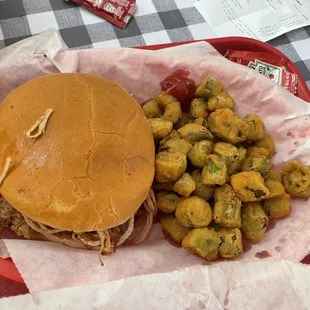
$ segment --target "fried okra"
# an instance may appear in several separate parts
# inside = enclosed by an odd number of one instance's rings
[[[155,99],[158,103],[161,108],[164,108],[170,104],[175,102],[179,102],[176,98],[172,96],[167,94],[167,93],[163,91],[161,92],[155,96]]]
[[[229,143],[236,144],[245,141],[247,137],[248,131],[248,124],[240,118],[237,114],[226,108],[227,109],[218,109],[214,112],[211,113],[208,119],[208,122],[211,132],[218,137]]]
[[[241,232],[245,235],[247,239],[254,243],[259,242],[263,237],[266,231],[269,221],[267,216],[261,203],[262,202],[251,202],[247,203],[244,203],[241,209]]]
[[[201,168],[207,163],[208,157],[213,151],[213,147],[214,145],[212,141],[208,140],[201,140],[203,141],[196,142],[193,147],[188,154],[188,158],[192,164],[196,167]]]
[[[175,241],[179,243],[181,243],[185,236],[190,232],[190,228],[184,226],[180,224],[173,214],[168,214],[170,215],[165,215],[160,217],[160,223],[163,230],[168,233],[171,238]]]
[[[146,117],[149,118],[160,118],[162,115],[161,109],[160,109],[159,105],[156,100],[152,99],[152,100],[147,101],[143,106],[142,108]]]
[[[201,125],[202,126],[208,128],[208,124],[206,119],[200,117],[196,119],[192,122],[195,124]]]
[[[182,138],[193,144],[202,140],[213,140],[213,134],[205,127],[194,123],[190,123],[178,129],[178,132],[181,134]]]
[[[179,120],[182,114],[180,101],[179,103],[177,101],[167,105],[164,109],[163,118],[167,120],[173,122],[171,123],[176,124]]]
[[[216,155],[212,154],[208,156],[208,159],[202,171],[202,180],[203,184],[208,185],[222,185],[226,183],[226,180],[228,176],[226,166],[224,162],[220,160],[220,158]]]
[[[242,119],[247,123],[249,128],[247,138],[247,140],[254,141],[259,140],[264,138],[264,125],[262,120],[258,115],[254,114],[248,114],[247,116]]]
[[[269,156],[269,152],[266,148],[254,146],[250,147],[249,147],[246,152],[246,156],[249,157],[253,155],[257,155],[268,158]]]
[[[260,173],[253,171],[246,171],[233,175],[231,178],[231,184],[237,196],[241,201],[246,202],[259,201],[269,197],[270,193],[268,189],[265,185],[264,180],[260,174]]]
[[[217,188],[216,189],[214,195],[215,202],[213,216],[215,222],[226,228],[239,228],[241,225],[241,201],[237,197],[234,191],[230,185],[226,184],[222,186]]]
[[[201,84],[197,87],[196,92],[196,97],[202,98],[206,100],[210,99],[211,97],[219,95],[224,89],[224,87],[216,78],[212,77],[206,77]]]
[[[282,169],[283,184],[287,193],[291,194],[293,197],[297,197],[306,198],[310,197],[310,167],[304,165],[295,160],[285,165]]]
[[[268,180],[272,180],[277,181],[281,183],[282,183],[282,172],[278,170],[271,169],[268,174],[264,176],[265,181]]]
[[[212,229],[206,228],[198,228],[190,231],[184,239],[183,238],[182,244],[183,248],[206,259],[210,261],[215,260],[218,258],[220,243],[220,235]]]
[[[186,113],[182,113],[182,114],[178,122],[174,126],[175,130],[177,130],[182,127],[186,125],[186,124],[193,123],[193,121],[196,119],[194,118],[190,115]]]
[[[180,197],[176,194],[172,192],[160,192],[159,194],[158,192],[156,196],[157,200],[157,205],[158,209],[165,213],[170,213],[175,212],[176,209],[180,201]]]
[[[266,134],[265,134],[263,138],[259,140],[256,141],[254,145],[258,147],[267,149],[269,153],[268,158],[270,158],[274,155],[275,151],[275,144],[273,139],[270,135]]]
[[[195,170],[191,174],[196,183],[196,188],[194,192],[193,193],[194,196],[197,196],[207,201],[212,197],[215,190],[215,186],[209,186],[202,183],[202,175],[200,170]]]
[[[273,198],[281,195],[285,193],[285,191],[284,187],[281,182],[269,179],[267,180],[265,180],[266,187],[269,189],[270,194],[268,198]]]
[[[266,232],[269,217],[275,219],[287,216],[291,213],[290,196],[310,198],[310,168],[294,161],[284,166],[282,172],[271,169],[271,159],[275,152],[275,144],[273,138],[266,133],[262,119],[257,114],[248,114],[243,119],[233,112],[235,101],[216,78],[208,77],[196,89],[195,97],[189,105],[189,112],[181,110],[182,106],[179,100],[165,92],[159,93],[154,100],[150,100],[142,107],[154,134],[157,154],[155,158],[155,179],[153,185],[156,195],[158,208],[163,214],[160,219],[161,228],[186,249],[210,261],[218,257],[233,258],[243,253],[242,234],[253,243],[259,242]]]
[[[169,121],[162,118],[152,118],[148,119],[148,122],[152,131],[153,135],[155,139],[160,139],[165,137],[169,135],[172,130],[173,126],[172,122]]]
[[[241,169],[241,171],[254,171],[258,172],[263,176],[267,174],[270,171],[271,167],[271,163],[269,159],[263,156],[255,154],[252,154],[252,155],[246,158],[243,163]]]
[[[220,159],[224,162],[227,168],[228,174],[231,175],[236,172],[239,162],[239,153],[237,148],[233,145],[229,143],[221,142],[219,142],[214,145],[214,154],[218,155]]]
[[[181,138],[181,137],[180,133],[176,131],[172,131],[172,133],[168,136],[160,141],[158,151],[160,152],[164,151],[175,152],[179,152],[185,155],[187,155],[191,149],[192,148],[192,144],[185,140]]]
[[[232,228],[234,229],[224,229],[219,231],[218,234],[219,234],[221,243],[220,242],[219,252],[220,256],[224,258],[232,258],[241,255],[243,252],[242,235],[240,229],[236,228]]]
[[[247,151],[244,147],[243,148],[242,146],[238,148],[239,158],[238,169],[240,172],[243,163],[246,157]]]
[[[199,118],[203,118],[204,119],[208,117],[209,113],[207,109],[207,102],[200,98],[195,98],[190,104],[190,113],[195,119]]]
[[[204,200],[198,197],[194,196],[189,198],[184,199],[179,203],[175,213],[177,220],[184,226],[197,228],[201,227],[205,227],[209,225],[212,219],[212,211],[210,205]]]
[[[233,109],[235,108],[235,102],[231,96],[224,90],[219,94],[212,97],[208,100],[208,102],[207,106],[208,110],[213,112],[214,111],[218,109],[224,108]]]
[[[178,122],[182,115],[181,105],[179,101],[175,98],[173,96],[169,95],[164,92],[160,92],[155,98],[156,102],[158,102],[159,105],[163,111],[163,119],[170,121],[174,124]]]
[[[187,166],[187,159],[185,155],[179,152],[161,152],[156,155],[155,160],[155,178],[157,182],[162,183],[169,182],[173,182],[179,179],[185,171]]]
[[[283,193],[282,195],[269,199],[264,200],[264,208],[267,215],[272,219],[276,219],[284,217],[289,215],[291,211],[290,200],[290,195],[286,193]]]
[[[196,185],[195,181],[189,173],[184,173],[178,181],[176,181],[175,186],[174,184],[173,190],[180,195],[184,197],[189,197],[194,190],[196,189]]]

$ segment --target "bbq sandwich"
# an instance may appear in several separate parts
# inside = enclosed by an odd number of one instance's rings
[[[7,227],[23,238],[46,240],[64,244],[75,248],[100,250],[100,254],[109,254],[124,243],[137,244],[143,241],[149,232],[156,209],[156,204],[151,188],[154,176],[154,142],[151,130],[141,108],[135,100],[125,89],[111,81],[93,75],[71,73],[73,74],[52,74],[36,78],[18,87],[6,97],[0,107],[0,228]]]

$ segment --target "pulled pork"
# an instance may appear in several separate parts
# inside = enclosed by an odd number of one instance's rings
[[[107,230],[99,231],[95,231],[80,233],[53,228],[38,222],[34,221],[23,215],[12,207],[3,197],[0,197],[0,233],[2,229],[7,227],[18,235],[27,239],[38,240],[46,240],[66,245],[73,248],[93,250],[99,250],[100,261],[103,265],[101,255],[110,254],[115,252],[115,248],[124,244],[131,245],[138,244],[144,241],[150,232],[153,221],[153,219],[157,212],[155,195],[152,189],[139,211],[142,216],[144,224],[142,231],[139,231],[138,235],[132,239],[130,239],[136,229],[135,220],[135,214],[128,221],[121,225]]]

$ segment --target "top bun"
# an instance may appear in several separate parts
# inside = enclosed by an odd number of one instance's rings
[[[71,73],[73,74],[53,74],[36,78],[22,85],[10,93],[0,106],[0,173],[5,164],[6,158],[10,156],[12,160],[8,173],[0,188],[1,194],[13,207],[32,220],[57,228],[79,232],[108,229],[124,223],[137,211],[146,198],[151,187],[154,175],[154,143],[152,133],[142,110],[136,101],[125,89],[113,82],[93,75]],[[28,138],[26,134],[47,109],[54,109],[46,124],[45,133],[35,139]]]

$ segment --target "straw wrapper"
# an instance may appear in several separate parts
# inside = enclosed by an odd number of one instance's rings
[[[215,76],[221,81],[237,103],[236,112],[243,116],[248,113],[257,113],[265,121],[266,129],[275,139],[277,153],[273,160],[273,165],[280,166],[285,162],[295,158],[310,165],[310,104],[295,97],[278,85],[249,69],[226,60],[207,43],[198,43],[160,51],[148,51],[128,49],[109,49],[78,51],[63,51],[64,45],[57,32],[51,30],[0,51],[0,101],[14,88],[33,77],[54,72],[88,72],[109,78],[120,83],[141,102],[150,98],[160,91],[159,82],[177,69],[190,71],[190,76],[198,85],[206,75]],[[40,292],[45,290],[107,282],[141,275],[175,271],[191,266],[205,264],[200,258],[194,256],[182,249],[171,246],[164,238],[158,225],[154,225],[151,235],[146,242],[139,246],[119,249],[116,254],[105,257],[105,266],[101,267],[97,260],[97,252],[73,250],[60,245],[43,242],[16,240],[4,240],[4,244],[19,269],[31,292]],[[275,227],[267,233],[262,242],[248,249],[244,255],[238,259],[239,263],[217,263],[211,268],[222,268],[222,266],[243,266],[241,261],[249,259],[258,260],[266,255],[270,259],[287,259],[297,262],[310,253],[310,200],[292,200],[292,215],[284,220],[278,221]],[[267,276],[268,271],[260,268],[259,278]],[[178,281],[178,271],[173,275]],[[195,277],[192,277],[193,286],[196,282]]]

